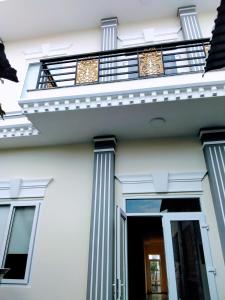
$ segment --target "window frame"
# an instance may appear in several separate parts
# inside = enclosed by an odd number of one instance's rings
[[[5,201],[0,203],[0,209],[2,205],[3,206],[9,206],[9,212],[3,236],[2,243],[2,249],[0,252],[0,267],[4,269],[4,264],[9,241],[11,235],[11,231],[15,212],[16,207],[35,207],[34,215],[29,244],[27,260],[24,279],[4,279],[4,277],[1,281],[1,284],[28,284],[29,282],[30,277],[31,265],[33,254],[35,239],[38,219],[40,208],[41,202],[39,201],[26,200],[24,201]]]

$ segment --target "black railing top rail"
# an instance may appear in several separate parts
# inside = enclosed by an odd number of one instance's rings
[[[40,62],[43,63],[63,62],[65,59],[65,61],[74,62],[80,59],[92,59],[96,57],[97,58],[101,57],[103,59],[113,55],[115,57],[117,53],[120,57],[123,52],[125,55],[130,54],[135,54],[138,52],[150,51],[152,49],[151,48],[155,50],[162,50],[167,51],[175,49],[173,48],[179,49],[179,47],[182,48],[185,46],[196,47],[201,46],[206,43],[209,43],[210,39],[208,38],[201,38],[203,39],[183,40],[174,42],[155,44],[146,45],[142,46],[124,48],[120,48],[112,50],[100,51],[96,52],[92,52],[67,56],[63,56],[45,59],[41,59]]]

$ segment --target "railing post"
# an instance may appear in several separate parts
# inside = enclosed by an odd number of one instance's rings
[[[40,64],[39,72],[37,80],[36,89],[39,89],[40,85],[40,80],[43,68],[43,64],[41,61]]]

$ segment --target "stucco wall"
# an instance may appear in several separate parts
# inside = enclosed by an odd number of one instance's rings
[[[38,223],[37,232],[32,265],[31,270],[31,277],[30,284],[24,286],[12,285],[0,285],[0,300],[13,300],[17,299],[22,300],[84,300],[86,296],[90,220],[92,177],[92,150],[91,145],[79,145],[75,146],[71,146],[28,149],[19,149],[7,151],[0,151],[0,158],[1,170],[0,180],[6,180],[14,178],[34,179],[39,178],[54,178],[47,189],[45,198],[42,203]]]
[[[0,152],[1,175],[0,180],[5,180],[15,178],[33,179],[44,178],[54,178],[47,189],[39,217],[31,273],[31,279],[29,284],[24,286],[12,285],[0,285],[0,299],[9,300],[19,299],[24,300],[74,300],[85,300],[86,294],[90,222],[93,156],[91,143],[90,145],[72,145],[56,147],[45,147],[9,150]],[[161,139],[119,142],[116,153],[116,175],[123,174],[146,174],[155,171],[182,172],[205,171],[206,169],[200,143],[197,139]],[[220,298],[225,299],[224,276],[225,272],[216,222],[207,175],[203,182],[203,193],[201,197],[202,208],[210,228],[209,235],[213,261],[217,271],[216,277]],[[123,206],[123,198],[121,185],[116,179],[116,202]]]

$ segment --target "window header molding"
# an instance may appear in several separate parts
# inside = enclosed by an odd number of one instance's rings
[[[202,192],[202,181],[207,171],[192,172],[180,173],[170,173],[166,171],[160,172],[153,172],[149,174],[139,174],[117,175],[116,178],[122,183],[122,190],[123,194],[144,193],[158,193],[181,192]]]
[[[42,179],[37,179],[27,180],[20,178],[16,178],[6,181],[0,181],[0,199],[6,199],[27,198],[43,198],[47,187],[52,180],[52,178]]]

